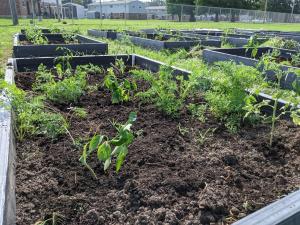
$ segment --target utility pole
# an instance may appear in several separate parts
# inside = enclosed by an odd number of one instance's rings
[[[99,1],[100,5],[100,14],[101,26],[102,24],[102,1],[101,0]]]
[[[60,12],[59,8],[60,10],[59,5],[59,0],[56,0],[56,10],[58,21],[59,23],[61,21],[60,16]]]
[[[264,12],[265,16],[264,14],[265,18],[265,22],[267,22],[267,12],[268,0],[265,0],[265,10],[264,8],[265,14]]]
[[[17,13],[15,0],[9,0],[11,14],[12,16],[13,25],[18,25],[18,18]]]

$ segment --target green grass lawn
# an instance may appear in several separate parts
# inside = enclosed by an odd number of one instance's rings
[[[155,20],[93,20],[89,19],[71,20],[64,20],[67,24],[60,23],[53,19],[46,19],[40,22],[35,19],[35,23],[39,26],[46,27],[58,27],[67,30],[79,30],[82,34],[86,34],[87,29],[95,28],[98,29],[130,29],[135,30],[145,28],[172,28],[177,29],[208,28],[217,28],[221,29],[236,28],[244,28],[263,29],[289,31],[300,31],[300,27],[299,24],[265,24],[243,23],[215,22],[178,22]],[[0,21],[0,63],[2,66],[11,55],[12,49],[12,38],[13,34],[19,32],[20,29],[30,25],[30,19],[19,19],[19,26],[12,26],[12,20],[2,18]],[[163,53],[157,53],[157,51],[152,51],[143,49],[136,47],[121,46],[113,42],[109,41],[109,45],[110,53],[130,53],[134,51],[140,54],[153,57],[165,61],[170,59],[169,54]],[[171,61],[173,60],[176,65],[185,65],[184,59],[177,60],[171,57]],[[183,66],[189,68],[191,66]]]

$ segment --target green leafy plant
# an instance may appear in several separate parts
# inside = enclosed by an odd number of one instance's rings
[[[63,38],[66,44],[74,43],[78,43],[78,41],[76,37],[77,35],[74,33],[62,33]]]
[[[41,64],[40,64],[36,73],[35,74],[35,81],[33,85],[32,84],[32,89],[35,91],[45,91],[46,87],[46,85],[50,83],[54,83],[54,77],[50,70],[47,69],[45,65]]]
[[[199,145],[203,145],[208,139],[212,137],[217,128],[209,128],[203,132],[199,131],[198,133],[197,140],[196,140]]]
[[[135,82],[136,81],[131,81],[127,79],[120,79],[116,76],[114,71],[113,68],[109,68],[108,71],[107,69],[108,73],[105,77],[103,86],[110,90],[111,94],[111,100],[113,104],[116,104],[128,101],[130,100],[131,93],[136,90],[137,90],[137,86]]]
[[[86,73],[79,68],[77,68],[74,75],[66,78],[65,79],[54,82],[48,83],[44,86],[45,92],[44,92],[47,98],[52,101],[59,104],[77,103],[80,97],[84,94],[87,84],[86,77]]]
[[[83,119],[87,117],[87,113],[85,109],[83,108],[75,107],[73,107],[69,110],[71,110],[73,115],[78,118]]]
[[[169,66],[162,66],[157,74],[153,75],[148,71],[135,70],[131,71],[132,74],[135,79],[145,80],[150,84],[150,88],[148,90],[140,92],[136,95],[141,101],[153,103],[162,111],[168,115],[173,117],[177,117],[184,106],[185,108],[185,101],[199,90],[200,83],[200,74],[192,73],[191,75],[183,76],[184,75],[173,76],[173,68]]]
[[[271,38],[260,46],[264,46],[276,48],[280,48],[294,50],[300,50],[300,44],[296,41],[289,39],[285,39],[281,37],[273,37],[275,38]]]
[[[218,118],[225,123],[225,126],[232,132],[236,132],[240,125],[246,112],[243,108],[245,105],[245,98],[248,94],[244,90],[251,88],[258,83],[263,82],[263,79],[257,69],[250,67],[236,64],[232,62],[221,62],[216,64],[216,66],[212,68],[207,79],[209,79],[210,85],[210,89],[206,91],[205,98],[208,103],[210,111]]]
[[[204,122],[205,122],[206,118],[205,117],[205,113],[207,109],[207,105],[206,104],[202,105],[204,104],[199,105],[191,103],[187,106],[188,111],[192,114],[193,117],[199,119],[199,121]]]
[[[51,217],[47,219],[41,221],[37,221],[34,225],[58,225],[63,224],[64,218],[65,217],[57,213],[53,213]]]
[[[40,96],[36,97],[27,96],[26,92],[18,88],[14,85],[8,85],[3,79],[0,83],[0,90],[4,90],[5,95],[8,99],[11,107],[16,115],[16,131],[18,139],[21,141],[26,137],[41,135],[45,136],[49,138],[54,139],[61,135],[66,133],[68,125],[64,118],[61,114],[48,111],[48,108],[45,107],[43,101],[43,97]],[[2,101],[2,105],[4,104]]]
[[[252,58],[256,58],[256,56],[258,52],[258,47],[260,46],[260,42],[258,41],[258,37],[255,33],[255,35],[252,35],[249,39],[248,43],[245,45],[246,49],[246,51],[247,53],[250,48],[251,50],[251,56]]]
[[[25,30],[26,39],[36,45],[43,45],[48,44],[48,40],[47,37],[45,37],[40,28],[33,26],[32,26]]]
[[[300,104],[299,98],[297,98],[296,92],[289,92],[294,94],[287,98],[285,95],[285,90],[281,89],[281,82],[286,80],[286,78],[290,72],[293,72],[293,70],[283,70],[279,64],[273,61],[273,54],[265,54],[261,60],[263,67],[263,73],[266,74],[272,70],[275,78],[276,79],[258,86],[252,90],[252,94],[246,98],[246,104],[243,108],[248,112],[245,114],[245,118],[253,114],[258,116],[267,122],[271,122],[270,138],[269,142],[270,146],[272,146],[275,133],[276,123],[281,118],[286,114],[290,114],[294,123],[300,126],[300,109],[298,108]],[[267,87],[272,91],[271,95],[273,100],[274,101],[266,100],[259,102],[256,99],[256,95],[262,90]],[[271,115],[269,116],[266,114],[262,113],[262,109],[266,109],[267,108],[271,109]],[[281,107],[279,107],[279,100],[283,98],[288,102]]]
[[[85,145],[81,156],[79,160],[92,174],[95,179],[97,179],[97,176],[93,170],[87,162],[88,157],[90,157],[97,150],[97,156],[98,160],[104,164],[104,172],[110,167],[113,158],[116,158],[116,172],[119,172],[128,152],[128,146],[134,141],[134,136],[131,130],[131,127],[136,120],[137,116],[135,112],[131,112],[127,121],[125,124],[119,124],[115,123],[113,124],[116,129],[118,133],[114,138],[110,139],[106,135],[97,134]]]
[[[72,73],[72,68],[71,63],[70,63],[74,55],[72,51],[67,48],[63,47],[59,47],[55,50],[62,51],[65,53],[61,56],[59,56],[54,59],[55,65],[56,63],[55,68],[59,78],[62,78],[70,76]]]

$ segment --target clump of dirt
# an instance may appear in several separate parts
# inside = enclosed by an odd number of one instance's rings
[[[168,118],[150,104],[141,104],[137,101],[112,106],[110,93],[99,86],[98,90],[81,97],[79,105],[88,111],[88,118],[72,120],[69,130],[74,139],[82,145],[97,131],[109,136],[115,135],[115,130],[110,121],[115,120],[125,122],[130,112],[137,111],[138,118],[133,127],[136,137],[129,150],[124,166],[119,174],[113,171],[103,172],[103,166],[95,159],[91,159],[91,165],[99,177],[97,181],[78,161],[83,148],[74,146],[67,135],[53,141],[40,137],[30,138],[17,144],[16,190],[17,202],[17,225],[33,224],[51,214],[56,213],[63,216],[62,224],[75,225],[120,224],[167,224],[171,225],[182,224],[188,225],[222,223],[229,224],[297,189],[300,183],[299,175],[300,129],[286,121],[279,122],[274,146],[268,147],[269,129],[268,125],[260,125],[244,127],[236,134],[230,134],[208,111],[206,123],[202,123],[183,111],[178,119]],[[17,73],[16,84],[26,90],[31,90],[33,73]],[[213,135],[200,146],[197,141],[199,132],[210,129],[217,128]],[[66,116],[68,112],[67,107],[58,107],[49,105]],[[189,132],[182,134],[179,129],[179,124]],[[97,75],[99,77],[92,82],[100,82],[103,75]]]

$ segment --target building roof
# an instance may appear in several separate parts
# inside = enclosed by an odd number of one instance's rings
[[[149,6],[147,7],[146,8],[146,9],[151,10],[165,10],[166,8],[166,6]]]
[[[85,7],[82,5],[78,4],[69,2],[69,3],[62,4],[64,5],[62,6],[71,5],[81,7]]]
[[[102,1],[101,4],[104,5],[108,5],[121,4],[125,4],[125,0],[121,1]],[[126,4],[133,2],[139,2],[144,3],[144,2],[137,0],[126,0]],[[100,3],[100,1],[99,1],[97,2],[95,2],[87,5],[99,5]]]

